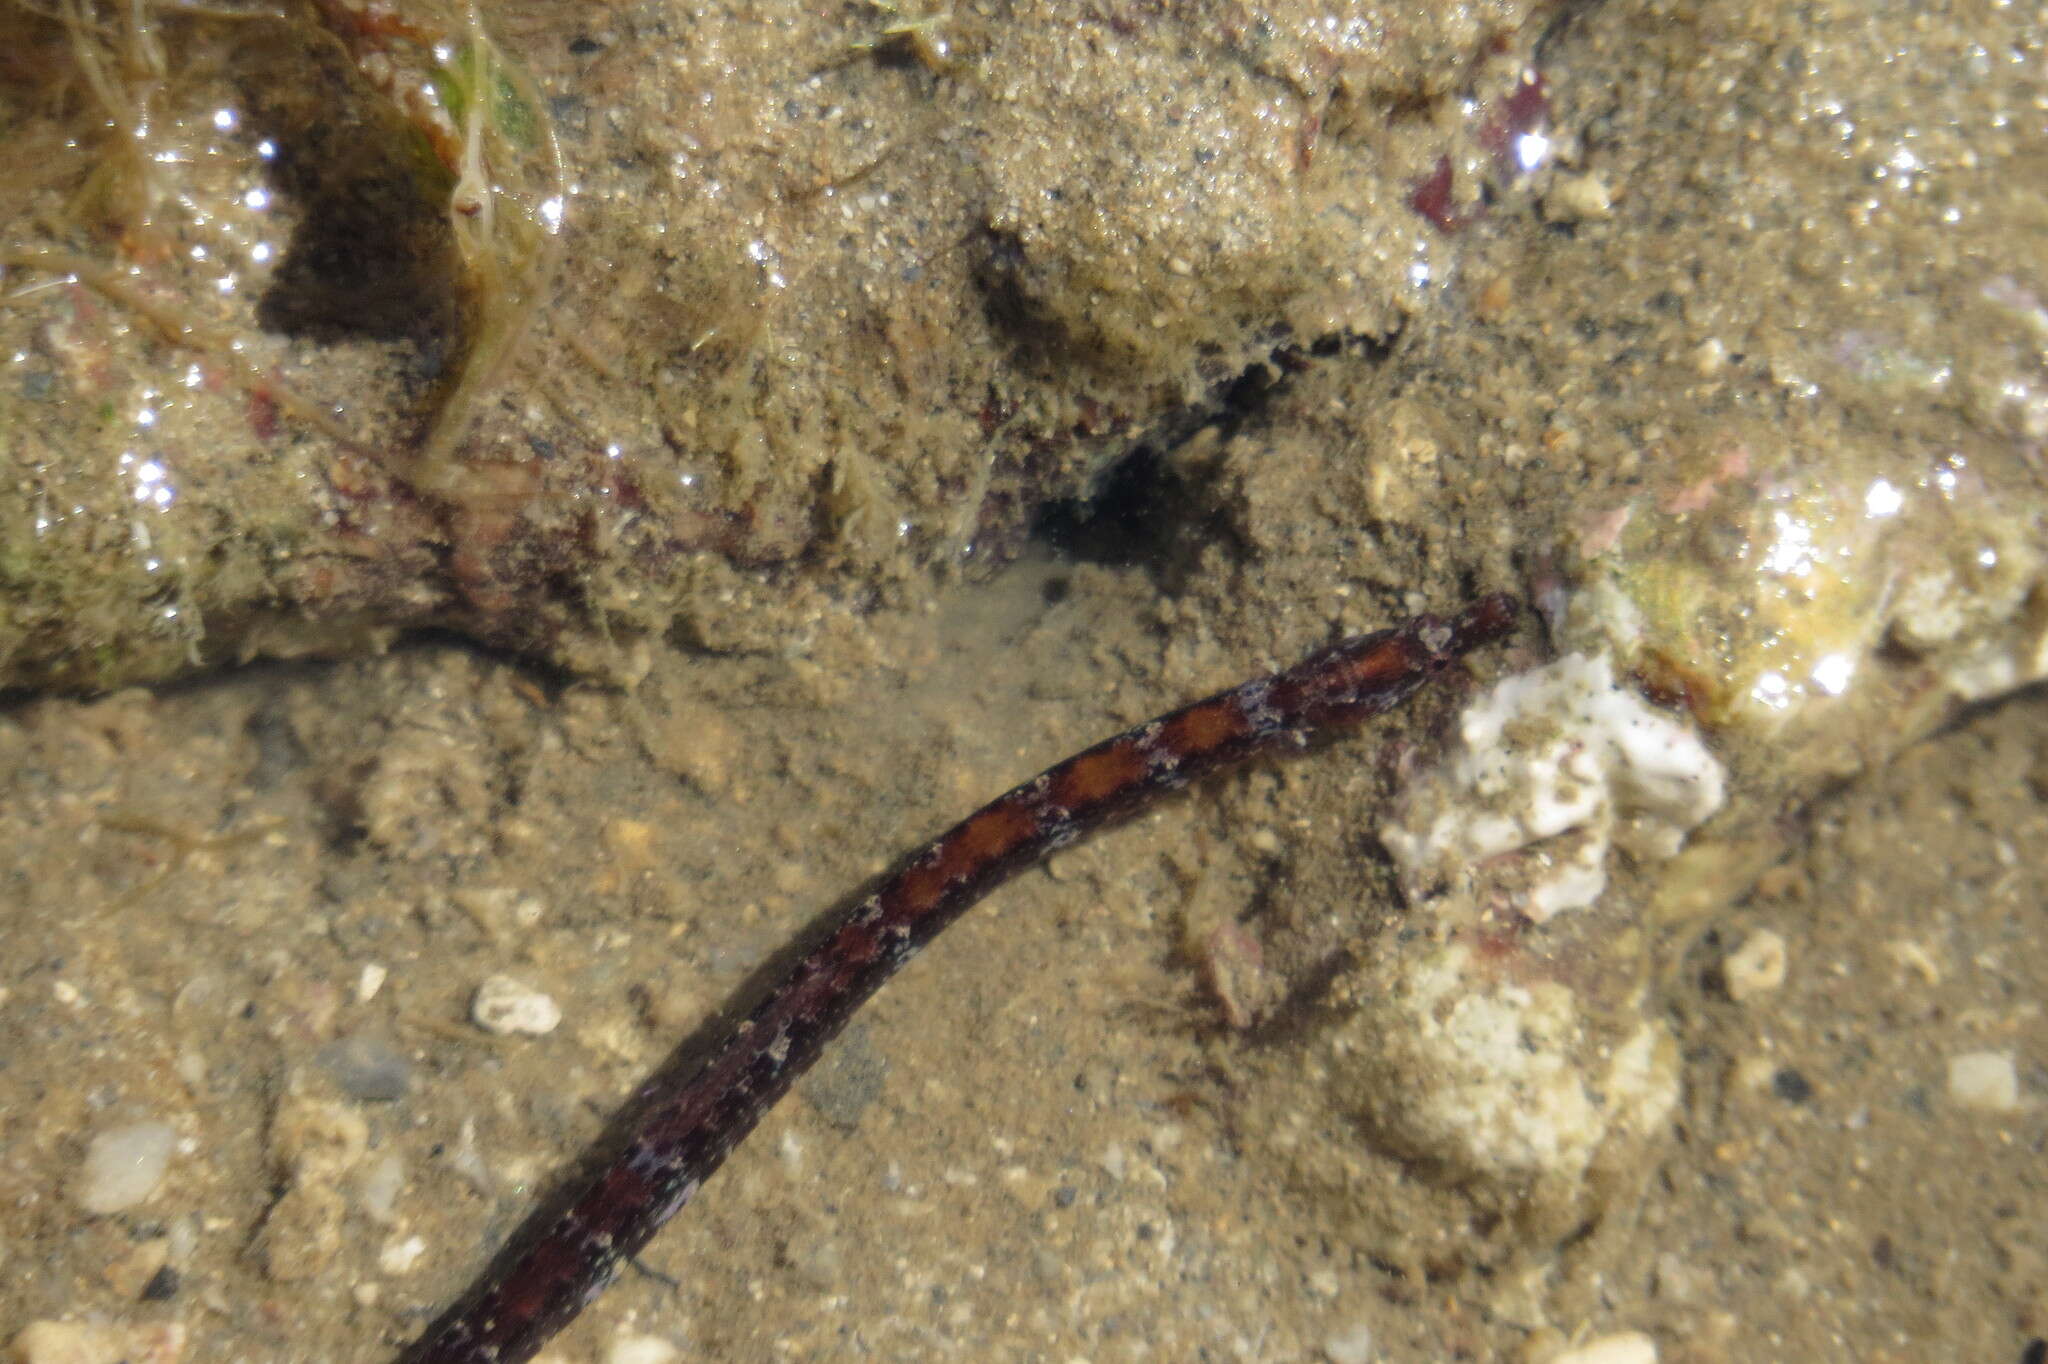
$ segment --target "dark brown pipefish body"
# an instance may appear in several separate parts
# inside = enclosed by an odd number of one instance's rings
[[[1396,628],[1342,640],[1292,666],[1165,714],[1075,755],[994,800],[906,858],[868,897],[845,911],[710,1056],[692,1069],[673,1061],[642,1086],[629,1140],[562,1212],[531,1221],[513,1238],[484,1279],[409,1349],[404,1364],[523,1364],[609,1285],[623,1259],[638,1252],[692,1196],[865,1002],[922,946],[991,890],[1025,867],[1191,781],[1270,749],[1304,745],[1317,734],[1391,710],[1471,648],[1507,634],[1519,613],[1513,598],[1494,594],[1449,619],[1423,614]]]

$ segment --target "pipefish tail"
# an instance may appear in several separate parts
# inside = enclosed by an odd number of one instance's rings
[[[1400,626],[1339,641],[1290,667],[1177,709],[1080,752],[998,797],[902,860],[869,895],[841,913],[709,1056],[695,1066],[673,1060],[644,1084],[623,1144],[566,1205],[521,1227],[481,1281],[406,1351],[403,1364],[524,1364],[605,1289],[618,1272],[694,1194],[873,994],[927,942],[993,889],[1054,851],[1143,808],[1187,783],[1270,750],[1303,746],[1314,736],[1388,712],[1472,648],[1508,634],[1520,611],[1513,598],[1494,594],[1450,618],[1422,614]]]

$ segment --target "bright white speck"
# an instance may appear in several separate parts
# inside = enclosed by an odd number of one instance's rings
[[[1837,653],[1824,656],[1815,665],[1810,676],[1815,686],[1827,695],[1838,696],[1844,692],[1855,670],[1855,660],[1852,655],[1845,653]]]
[[[137,482],[144,484],[152,484],[164,478],[166,470],[164,465],[159,460],[149,460],[141,464],[136,471]]]
[[[145,427],[151,427],[155,425],[157,418],[156,409],[145,407],[138,410],[135,419],[138,425]]]
[[[1514,154],[1517,165],[1524,172],[1533,171],[1546,160],[1551,150],[1551,140],[1545,136],[1534,132],[1518,135],[1514,140]]]
[[[1997,552],[1994,548],[1987,547],[1980,550],[1976,556],[1977,562],[1981,567],[1988,569],[1996,566],[1999,559]]]
[[[223,107],[215,110],[212,116],[212,123],[215,128],[222,131],[229,131],[235,128],[238,122],[238,117],[236,111],[230,108]]]
[[[250,253],[251,260],[258,264],[268,263],[274,255],[274,248],[269,242],[257,242],[252,247]]]
[[[232,294],[238,286],[238,276],[232,272],[221,276],[216,281],[216,290],[223,294]]]
[[[608,443],[605,447],[605,454],[607,458],[616,460],[622,457],[622,447],[616,443]]]
[[[246,192],[242,198],[244,205],[252,211],[264,211],[270,206],[270,195],[268,189],[257,187]]]
[[[1752,697],[1760,704],[1773,709],[1784,709],[1789,703],[1790,686],[1783,675],[1775,671],[1761,674],[1752,689]]]
[[[540,204],[540,214],[549,232],[559,231],[564,215],[564,202],[561,196],[550,196]]]
[[[266,160],[274,159],[277,151],[275,143],[269,139],[264,139],[257,144],[256,151],[260,158]]]
[[[686,488],[694,487],[698,480],[697,475],[690,472],[684,472],[679,475],[678,480],[680,485]]]
[[[1422,260],[1409,265],[1408,274],[1409,282],[1416,287],[1424,287],[1430,283],[1432,273],[1430,265]]]
[[[1871,518],[1887,517],[1898,513],[1903,505],[1903,494],[1886,480],[1880,478],[1871,484],[1866,493],[1865,502],[1866,514]]]
[[[1810,572],[1814,566],[1814,549],[1811,526],[1783,511],[1773,513],[1775,538],[1764,555],[1764,567],[1771,572],[1794,575]]]

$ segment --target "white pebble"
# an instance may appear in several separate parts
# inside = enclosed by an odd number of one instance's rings
[[[1322,1349],[1331,1364],[1370,1364],[1375,1357],[1372,1332],[1368,1323],[1356,1322],[1334,1332],[1324,1340]]]
[[[552,1032],[561,1022],[561,1009],[550,996],[507,975],[493,975],[480,983],[473,1001],[471,1015],[476,1024],[491,1033],[502,1035],[518,1033],[537,1036]]]
[[[1752,932],[1736,950],[1723,959],[1723,976],[1729,997],[1737,1003],[1779,989],[1787,979],[1788,963],[1787,945],[1783,937],[1772,930],[1760,929]]]
[[[651,1335],[620,1336],[612,1342],[605,1357],[605,1364],[673,1364],[682,1357],[680,1351],[670,1342]]]
[[[380,1249],[378,1267],[383,1274],[395,1276],[406,1274],[412,1269],[426,1250],[426,1242],[418,1235],[403,1237],[394,1236]]]
[[[1650,1336],[1641,1332],[1621,1332],[1598,1337],[1567,1350],[1553,1358],[1550,1364],[1656,1364],[1658,1357],[1656,1345]]]
[[[369,1166],[359,1185],[359,1204],[364,1214],[373,1222],[387,1226],[396,1223],[396,1203],[404,1187],[405,1173],[403,1162],[397,1154],[387,1151]]]
[[[1603,220],[1612,216],[1612,195],[1602,178],[1596,172],[1576,176],[1560,175],[1544,198],[1544,211],[1551,221],[1568,223],[1586,220]]]
[[[101,1132],[90,1140],[74,1191],[77,1201],[88,1213],[107,1214],[129,1208],[149,1198],[160,1184],[176,1145],[176,1133],[167,1123],[142,1122]]]
[[[2015,1063],[2008,1054],[1994,1052],[1976,1052],[1953,1056],[1948,1063],[1948,1086],[1951,1099],[1961,1107],[1986,1112],[2012,1112],[2019,1108],[2019,1085]]]
[[[388,968],[379,963],[371,962],[362,966],[355,990],[357,1002],[366,1003],[373,999],[381,989],[388,977]]]

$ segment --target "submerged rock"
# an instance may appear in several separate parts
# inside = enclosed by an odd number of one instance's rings
[[[520,12],[516,44],[449,4],[415,6],[403,31],[326,6],[307,19],[153,25],[144,10],[0,10],[0,43],[52,86],[0,160],[15,193],[0,221],[0,401],[14,477],[0,486],[0,686],[106,687],[253,656],[375,648],[405,628],[442,624],[613,677],[633,672],[633,641],[664,632],[715,649],[800,650],[820,615],[928,592],[934,574],[1006,558],[1049,499],[1081,496],[1106,464],[1145,441],[1169,443],[1211,415],[1246,368],[1322,340],[1387,336],[1421,308],[1458,245],[1417,212],[1413,182],[1440,166],[1446,223],[1521,173],[1507,141],[1542,122],[1546,97],[1527,75],[1538,7],[1512,0],[1434,10],[1361,4],[1340,20],[1306,9],[1158,11],[1104,28],[1058,6],[938,14],[900,28],[861,8],[683,9],[656,0],[622,9]],[[66,99],[97,77],[111,108]],[[470,99],[490,103],[475,123],[452,117]]]

